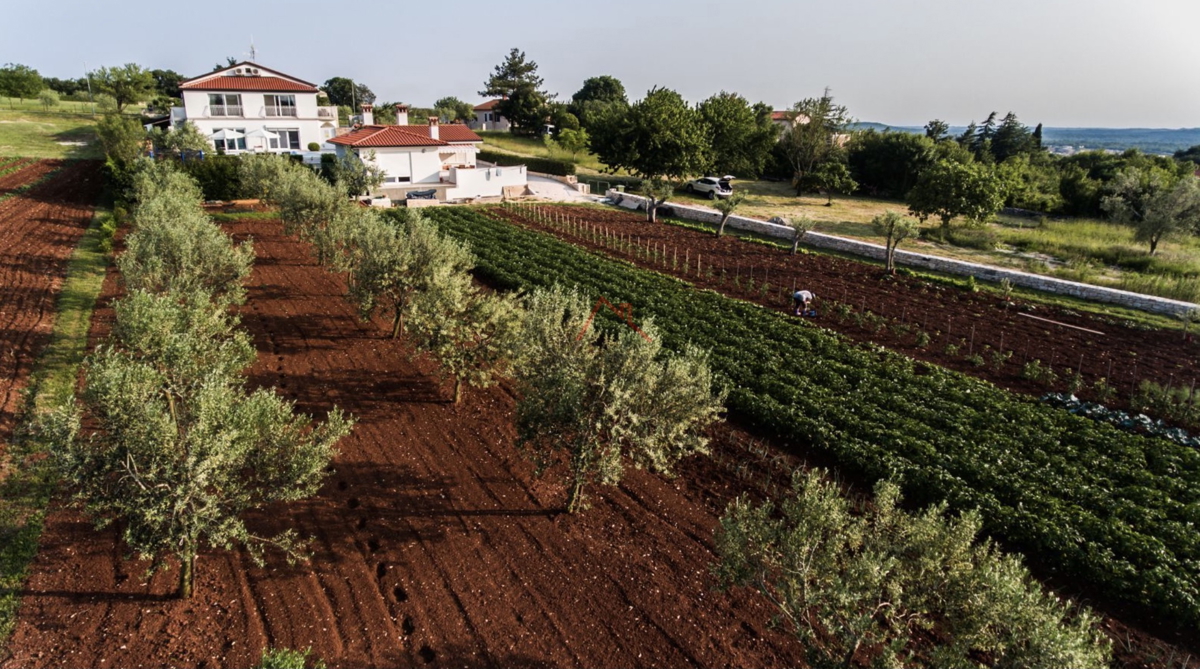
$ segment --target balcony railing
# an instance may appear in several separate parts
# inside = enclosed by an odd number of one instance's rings
[[[334,119],[338,118],[338,112],[337,107],[326,106],[324,107],[318,107],[318,118],[325,119]]]
[[[242,105],[214,105],[209,107],[209,116],[218,117],[241,117],[244,115]]]
[[[297,111],[296,107],[264,107],[265,117],[297,117]]]

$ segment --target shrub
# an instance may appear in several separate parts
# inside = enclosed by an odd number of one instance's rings
[[[562,176],[575,175],[576,165],[571,161],[511,155],[482,149],[477,155],[477,159],[500,166],[511,166],[524,165],[531,171]]]
[[[308,151],[312,152],[316,152],[320,150],[320,144],[316,142],[309,142],[307,146]]]
[[[899,486],[885,480],[876,485],[873,505],[854,504],[816,471],[795,475],[791,494],[777,506],[771,502],[756,507],[743,497],[728,505],[717,534],[718,564],[713,568],[722,587],[751,586],[765,594],[804,645],[810,666],[832,667],[869,666],[977,667],[977,655],[986,654],[992,666],[1107,667],[1112,645],[1097,628],[1098,618],[1085,608],[1079,609],[1044,591],[1015,556],[1001,554],[990,542],[976,542],[982,523],[978,511],[969,511],[956,518],[947,517],[945,503],[912,514],[899,508]]]
[[[240,160],[238,156],[214,156],[210,155],[202,159],[190,159],[181,163],[184,172],[195,179],[201,190],[205,200],[230,201],[246,197],[241,181],[239,171]]]

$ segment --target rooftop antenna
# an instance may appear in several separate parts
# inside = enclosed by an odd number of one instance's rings
[[[256,48],[254,44],[253,36],[251,34],[250,49],[249,54],[251,62],[257,62],[257,53]]]

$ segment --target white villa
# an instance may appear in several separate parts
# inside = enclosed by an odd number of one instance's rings
[[[333,150],[328,142],[337,134],[338,112],[334,106],[317,106],[317,85],[247,61],[184,81],[180,84],[183,106],[172,108],[170,122],[173,129],[188,120],[213,141],[214,147],[227,153],[252,152],[272,152],[276,153],[307,152],[309,143],[317,143],[324,150]]]
[[[401,200],[409,191],[435,190],[437,200],[446,201],[502,196],[507,188],[518,187],[523,191],[528,181],[525,166],[478,168],[476,158],[482,139],[464,124],[440,125],[436,118],[429,118],[429,125],[374,125],[369,105],[364,105],[362,127],[329,140],[340,157],[350,151],[365,161],[377,165],[384,171],[385,181],[377,193]],[[403,124],[407,121],[407,114],[398,118]]]

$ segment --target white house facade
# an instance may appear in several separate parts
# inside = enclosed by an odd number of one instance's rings
[[[440,125],[435,118],[428,125],[368,125],[330,140],[340,157],[352,152],[364,161],[378,166],[384,171],[384,182],[377,193],[401,200],[408,191],[434,190],[438,200],[449,201],[502,196],[505,187],[527,185],[525,166],[509,167],[477,168],[476,158],[482,139],[465,125]]]
[[[493,131],[509,131],[511,128],[511,123],[496,110],[496,106],[500,101],[498,98],[481,104],[474,107],[475,119],[468,124],[470,128],[474,130]]]
[[[189,120],[221,150],[227,153],[256,152],[286,153],[307,151],[310,143],[320,144],[323,150],[333,150],[328,142],[336,136],[338,120],[337,107],[318,105],[316,85],[250,62],[244,62],[181,82],[182,107],[172,108],[171,125],[175,127]]]

